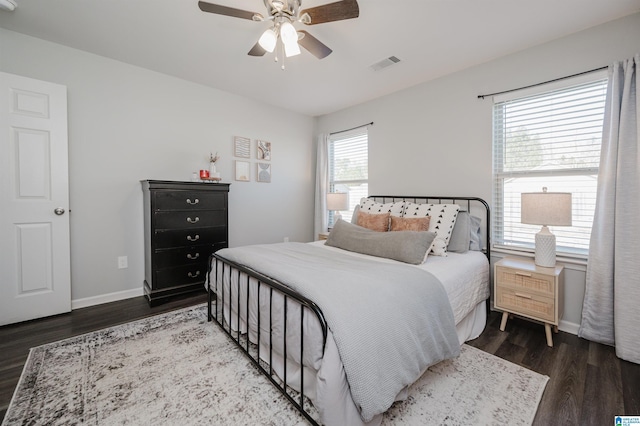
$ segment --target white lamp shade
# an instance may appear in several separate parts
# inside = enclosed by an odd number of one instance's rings
[[[276,44],[277,40],[277,36],[275,32],[271,29],[267,29],[261,36],[258,42],[261,47],[270,53],[274,51]]]
[[[572,193],[550,192],[536,192],[534,193],[521,193],[521,223],[549,226],[572,226]]]
[[[295,56],[301,53],[300,48],[298,44],[298,34],[294,26],[289,22],[284,22],[280,28],[280,36],[284,45],[285,55],[287,57]]]
[[[348,193],[327,193],[327,210],[336,211],[343,211],[349,209],[349,200]]]
[[[572,197],[571,193],[547,192],[545,187],[542,192],[530,193],[521,193],[521,223],[526,224],[542,225],[542,229],[535,235],[535,264],[542,267],[553,267],[556,262],[556,237],[549,230],[546,226],[571,226],[572,222]]]
[[[280,28],[280,35],[284,44],[286,45],[295,42],[297,45],[298,37],[297,32],[294,26],[289,22],[283,22]]]
[[[301,52],[300,48],[297,42],[297,41],[290,43],[286,43],[284,44],[285,56],[288,57],[299,55]]]

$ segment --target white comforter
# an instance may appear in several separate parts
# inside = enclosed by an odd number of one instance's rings
[[[305,332],[304,353],[305,393],[313,401],[321,416],[321,421],[327,425],[340,424],[366,424],[361,420],[359,411],[353,401],[333,334],[329,331],[323,354],[318,322],[312,315],[305,315],[303,325]],[[437,257],[429,257],[426,263],[415,267],[427,269],[442,281],[453,310],[456,323],[460,322],[476,305],[488,297],[488,263],[483,253],[471,252],[463,255],[451,254],[447,258]],[[300,380],[300,348],[299,336],[300,320],[299,311],[290,303],[288,308],[287,333],[287,382],[295,388],[299,388]],[[273,295],[273,344],[272,365],[281,378],[284,374],[283,343],[283,300],[277,295]],[[224,277],[224,291],[219,283],[216,289],[219,299],[224,299],[224,305],[228,307],[231,300],[231,312],[225,308],[225,319],[234,329],[238,329],[238,319],[241,332],[247,332],[247,325],[244,320],[246,313],[246,305],[241,303],[238,311],[237,296],[234,292],[229,298],[228,276]],[[269,325],[269,301],[267,288],[263,285],[260,291],[260,327],[261,357],[266,360],[270,358],[268,337]],[[257,290],[254,283],[252,287],[240,286],[242,301],[248,288],[252,296],[249,308],[249,337],[254,342],[258,341],[258,330],[257,323],[258,311]],[[341,255],[369,258],[381,262],[398,263],[398,262],[357,254],[326,246],[321,243],[311,243],[327,250],[339,251]],[[375,425],[381,421],[381,415],[376,415],[367,425]],[[237,283],[237,271],[231,274],[231,282]],[[246,281],[245,275],[241,273],[241,283]]]

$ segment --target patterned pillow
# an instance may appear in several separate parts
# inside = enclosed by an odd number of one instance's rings
[[[447,256],[447,247],[460,207],[458,204],[422,204],[406,203],[403,217],[408,218],[431,216],[429,227],[429,231],[435,232],[436,236],[432,248],[432,254],[439,256]]]
[[[360,210],[366,213],[372,214],[389,213],[393,216],[402,217],[405,205],[404,201],[395,202],[391,203],[384,203],[384,204],[376,202],[374,200],[366,198],[362,198],[360,201]]]
[[[383,232],[387,232],[389,229],[389,219],[390,215],[389,213],[375,214],[370,214],[358,211],[357,225],[374,231]]]
[[[429,223],[431,218],[429,216],[425,217],[413,218],[403,218],[391,216],[391,222],[390,231],[429,231]]]

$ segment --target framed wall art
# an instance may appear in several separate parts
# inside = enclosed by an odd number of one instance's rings
[[[235,181],[250,181],[250,162],[237,160],[235,162]]]
[[[257,176],[256,178],[258,182],[270,183],[271,181],[271,164],[269,163],[257,163]]]
[[[266,161],[270,161],[271,159],[271,143],[266,141],[258,140],[257,141],[257,159]]]
[[[250,139],[242,137],[236,136],[234,138],[234,157],[250,158]]]

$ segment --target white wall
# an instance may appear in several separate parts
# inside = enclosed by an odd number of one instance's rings
[[[1,71],[66,85],[68,89],[70,200],[72,274],[72,300],[77,301],[117,292],[142,293],[144,252],[143,243],[143,211],[140,179],[189,180],[193,171],[208,167],[208,153],[218,151],[222,158],[217,164],[225,182],[231,182],[230,201],[230,245],[277,242],[288,236],[293,241],[310,241],[312,237],[314,172],[310,166],[313,161],[313,118],[263,104],[235,95],[17,33],[0,29]],[[252,182],[233,181],[233,135],[252,138]],[[272,142],[272,183],[256,183],[255,178],[255,152],[254,141],[258,138]],[[129,269],[117,269],[117,256],[128,256]]]
[[[582,32],[479,65],[378,99],[319,118],[316,124],[316,133],[332,132],[373,121],[374,125],[369,129],[369,159],[370,193],[377,194],[479,196],[492,203],[492,99],[478,100],[478,95],[516,88],[609,65],[613,61],[628,58],[640,51],[640,14],[635,14]],[[585,276],[583,265],[567,265],[565,300],[564,328],[572,332],[580,322]],[[381,71],[381,78],[393,78],[394,66]]]

